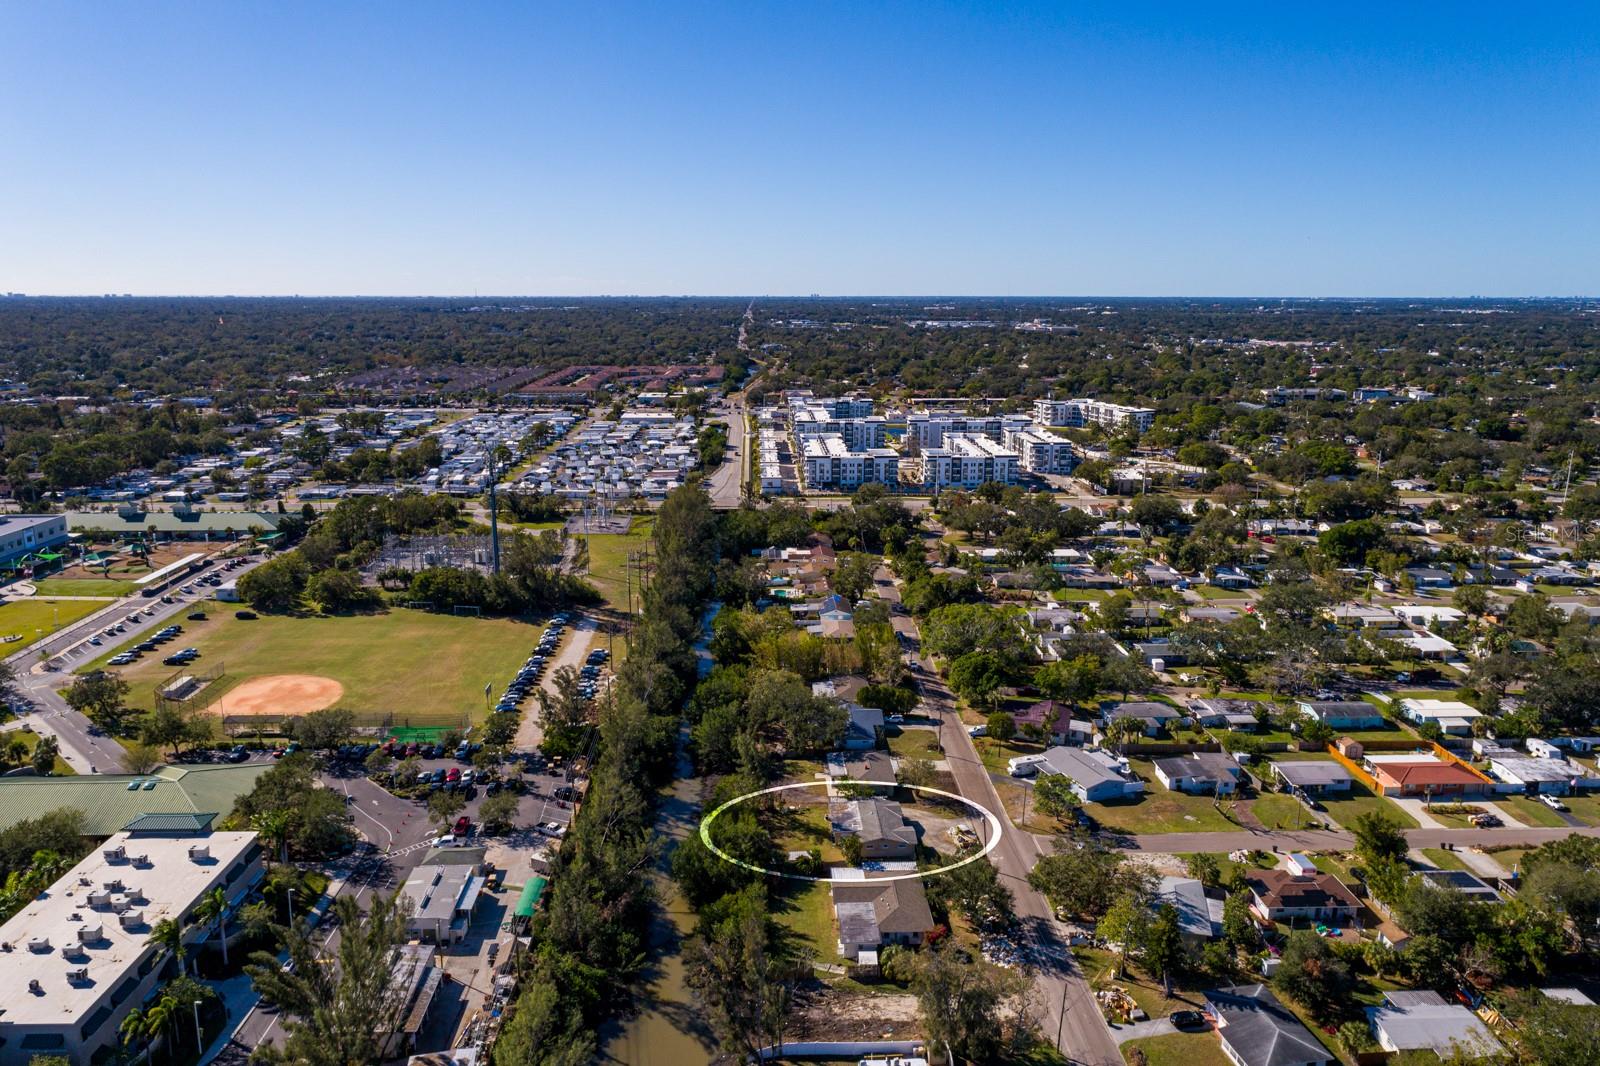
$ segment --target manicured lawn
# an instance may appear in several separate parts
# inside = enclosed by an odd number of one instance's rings
[[[139,587],[133,582],[114,579],[84,578],[47,578],[32,582],[40,595],[121,597],[131,593]]]
[[[888,741],[889,751],[900,758],[919,757],[938,761],[945,756],[938,749],[938,734],[936,730],[923,728],[897,728],[891,726]]]
[[[1435,867],[1445,870],[1470,870],[1469,866],[1461,859],[1457,853],[1437,848],[1427,848],[1421,852]]]
[[[0,745],[7,745],[14,739],[20,738],[26,747],[30,757],[37,747],[41,736],[30,729],[19,729],[0,732]],[[50,771],[51,776],[68,776],[75,775],[76,771],[57,754]]]
[[[1045,750],[1044,746],[1016,740],[1003,742],[987,737],[974,738],[974,743],[983,764],[990,773],[1008,774],[1008,762],[1011,758],[1031,754],[1037,754]]]
[[[1530,849],[1520,848],[1509,848],[1501,850],[1497,850],[1486,853],[1509,872],[1518,867]]]
[[[628,534],[596,534],[588,536],[589,562],[587,578],[604,596],[608,605],[619,610],[628,607],[630,579],[627,568],[630,552],[640,552],[649,542],[654,520],[653,516],[633,518]],[[639,573],[635,572],[631,577],[632,601],[636,611],[639,606]]]
[[[1134,835],[1181,832],[1236,831],[1240,826],[1222,814],[1209,796],[1195,796],[1169,790],[1155,779],[1149,761],[1132,760],[1134,772],[1146,783],[1146,791],[1142,797],[1111,803],[1090,803],[1084,807],[1102,826]],[[1224,806],[1232,801],[1224,800]]]
[[[1330,817],[1347,830],[1360,815],[1372,811],[1380,811],[1405,828],[1418,828],[1418,823],[1410,814],[1381,796],[1376,795],[1360,781],[1355,781],[1347,799],[1319,798],[1318,802]]]
[[[1572,814],[1588,825],[1600,825],[1600,798],[1592,794],[1566,796],[1562,798]],[[1554,814],[1537,801],[1523,799],[1523,802],[1535,807],[1545,813]]]
[[[1126,1059],[1133,1048],[1143,1051],[1148,1066],[1231,1066],[1222,1050],[1219,1039],[1212,1031],[1208,1031],[1188,1033],[1181,1032],[1172,1033],[1130,1041],[1121,1048]]]
[[[106,607],[106,603],[89,600],[58,600],[37,596],[0,604],[0,638],[18,635],[22,638],[5,654],[10,654],[19,648]]]
[[[184,631],[172,647],[195,646],[202,653],[194,670],[222,667],[226,674],[205,691],[208,704],[247,678],[279,674],[306,674],[334,678],[345,688],[336,705],[366,714],[394,713],[398,721],[408,717],[437,721],[467,714],[478,720],[486,714],[484,688],[487,683],[497,696],[538,642],[541,626],[509,619],[461,617],[398,608],[383,613],[340,616],[264,616],[244,621],[227,612],[213,612],[205,622],[183,621]],[[115,668],[134,688],[133,700],[147,700],[152,687],[175,672],[152,654],[129,666]],[[115,650],[110,648],[105,655],[81,669],[100,668]]]
[[[819,962],[836,964],[845,961],[837,954],[837,936],[834,925],[831,891],[828,884],[823,882],[784,882],[782,889],[775,895],[771,909],[778,922],[798,937],[814,959]]]
[[[1293,829],[1305,826],[1318,817],[1293,798],[1280,793],[1269,793],[1260,796],[1249,803],[1249,809],[1262,824],[1270,829]]]
[[[1511,796],[1500,801],[1500,806],[1515,819],[1529,826],[1559,828],[1568,824],[1559,814],[1538,801],[1524,796]],[[1575,816],[1589,824],[1595,824],[1594,817],[1596,810],[1593,797],[1562,797],[1562,801]],[[1586,817],[1585,806],[1589,812]]]
[[[1089,602],[1097,603],[1108,598],[1109,594],[1106,590],[1100,589],[1068,588],[1054,591],[1054,596],[1058,601]]]
[[[1203,598],[1209,600],[1233,600],[1246,601],[1250,599],[1249,594],[1243,590],[1232,589],[1205,584],[1194,586],[1193,591]]]
[[[827,816],[827,808],[819,804],[803,804],[768,816],[776,833],[775,845],[781,852],[819,850],[824,862],[843,862],[843,855],[833,840]]]

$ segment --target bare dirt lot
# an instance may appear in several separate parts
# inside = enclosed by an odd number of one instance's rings
[[[284,674],[262,676],[246,680],[234,687],[223,698],[207,706],[208,713],[219,716],[298,715],[332,706],[343,696],[344,686],[335,679],[314,675]]]

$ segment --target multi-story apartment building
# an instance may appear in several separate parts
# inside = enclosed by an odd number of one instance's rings
[[[1077,456],[1070,441],[1035,428],[1009,430],[1005,436],[1004,445],[1018,454],[1018,464],[1023,471],[1034,474],[1070,474],[1077,464]]]
[[[827,489],[853,489],[871,481],[894,486],[898,480],[899,454],[889,448],[854,449],[850,447],[839,433],[825,433],[804,438],[801,442],[802,469],[805,486],[808,490]]]
[[[213,925],[193,922],[196,903],[219,886],[235,907],[264,872],[254,832],[209,832],[210,815],[144,814],[89,854],[49,889],[0,926],[0,946],[5,950],[3,1010],[0,1014],[0,1066],[26,1066],[37,1056],[57,1056],[79,1066],[108,1060],[120,1051],[119,1027],[123,1019],[155,990],[173,964],[150,939],[151,929],[166,918],[179,923],[189,944],[215,934]]]
[[[1080,428],[1090,425],[1100,425],[1113,430],[1129,428],[1140,434],[1151,428],[1155,414],[1154,409],[1131,406],[1085,398],[1063,400],[1043,399],[1035,400],[1033,418],[1038,425],[1060,428]]]
[[[864,418],[874,415],[874,403],[870,397],[859,394],[851,394],[842,397],[808,398],[799,403],[791,403],[792,407],[802,407],[820,409],[826,413],[827,417],[835,419],[849,419]]]
[[[884,447],[886,438],[885,420],[879,416],[838,416],[824,404],[811,404],[791,409],[791,427],[797,442],[802,443],[809,438],[826,434],[838,434],[852,450],[861,451]]]
[[[974,488],[991,481],[1009,484],[1016,482],[1019,465],[1018,453],[985,436],[967,433],[946,433],[941,447],[924,448],[919,456],[912,460],[910,466],[911,480],[927,491],[936,491],[947,487]]]
[[[1026,427],[1030,420],[1022,414],[978,416],[934,411],[913,411],[907,417],[906,439],[922,449],[942,446],[947,434],[956,433],[989,437],[998,443],[1009,429]]]

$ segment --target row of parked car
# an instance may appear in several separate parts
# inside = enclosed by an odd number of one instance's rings
[[[585,665],[580,669],[579,693],[586,699],[593,700],[597,693],[602,669],[609,657],[609,652],[602,648],[595,648],[588,654]]]
[[[515,712],[526,700],[531,690],[539,681],[545,669],[549,657],[555,653],[570,617],[565,611],[554,615],[550,625],[545,631],[536,647],[511,681],[496,705],[496,712]]]
[[[156,651],[159,646],[176,638],[182,631],[182,626],[175,623],[158,631],[143,641],[111,658],[108,662],[112,665],[126,665],[139,659],[144,653]],[[162,660],[165,665],[184,665],[199,657],[200,653],[197,648],[189,647]]]

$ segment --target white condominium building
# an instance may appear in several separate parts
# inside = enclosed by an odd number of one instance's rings
[[[910,461],[911,480],[927,491],[936,491],[945,487],[975,488],[986,482],[1014,483],[1017,479],[1019,454],[984,436],[966,433],[946,433],[942,447],[925,448],[918,457]]]
[[[213,926],[193,924],[195,905],[213,889],[222,887],[231,908],[262,875],[261,852],[253,832],[207,832],[212,815],[145,814],[100,845],[45,892],[0,926],[5,977],[0,979],[0,1066],[26,1066],[36,1056],[59,1056],[79,1066],[112,1058],[120,1048],[119,1025],[131,1010],[142,1005],[174,963],[149,941],[153,926],[168,918],[180,924],[189,943],[214,935]]]
[[[886,439],[885,420],[880,416],[853,417],[849,416],[839,417],[820,403],[791,409],[791,424],[794,436],[800,443],[811,437],[827,434],[839,434],[852,450],[864,450],[883,447]]]
[[[1024,428],[1030,422],[1027,417],[1019,414],[974,416],[954,413],[923,411],[913,411],[907,417],[906,440],[915,442],[919,448],[939,447],[943,445],[945,436],[954,433],[982,435],[1000,441],[1009,428]]]
[[[1064,400],[1042,399],[1035,401],[1033,419],[1037,424],[1049,427],[1079,428],[1094,424],[1113,429],[1131,428],[1141,434],[1151,427],[1156,412],[1152,409],[1125,405],[1085,398]]]
[[[853,419],[870,417],[874,412],[874,402],[870,397],[859,394],[852,394],[841,397],[815,398],[808,393],[803,396],[797,395],[790,399],[791,409],[797,410],[803,408],[818,409],[825,413],[828,418],[837,419]]]
[[[1020,469],[1033,474],[1069,474],[1076,467],[1078,459],[1070,441],[1034,428],[1007,431],[1004,442],[1006,447],[1018,453]]]
[[[805,437],[801,442],[803,475],[806,489],[813,490],[826,488],[853,489],[870,481],[894,486],[898,482],[898,453],[888,448],[853,449],[837,432]]]

